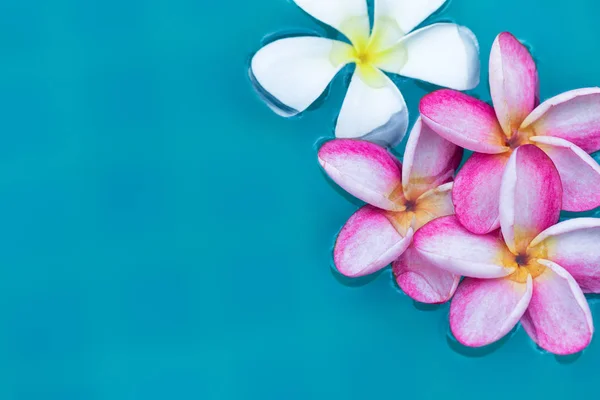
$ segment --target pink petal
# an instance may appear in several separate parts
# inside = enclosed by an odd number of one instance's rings
[[[570,273],[585,293],[600,293],[600,219],[594,218],[579,218],[562,222],[547,229],[534,239],[530,246],[532,254],[539,254],[544,258],[559,264]]]
[[[476,152],[494,154],[508,151],[505,141],[505,136],[498,122],[493,108],[484,102],[457,91],[446,89],[442,89],[429,94],[423,97],[420,103],[420,111],[424,122],[441,136],[457,145]]]
[[[526,310],[532,296],[532,280],[529,274],[526,283],[519,283],[506,278],[490,279],[485,280],[469,278],[464,279],[460,285],[451,303],[450,314],[450,325],[453,335],[461,344],[472,347],[481,347],[492,343],[502,338],[517,324]]]
[[[502,232],[507,245],[514,254],[523,254],[532,240],[545,229],[558,222],[560,214],[562,194],[562,188],[558,172],[551,159],[540,149],[533,145],[524,145],[516,149],[512,154],[509,160],[502,180],[500,200],[500,217]]]
[[[408,247],[411,243],[413,230],[409,228],[406,236],[400,235],[387,218],[384,211],[368,205],[361,208],[354,214],[350,218],[339,233],[334,250],[334,262],[339,272],[347,277],[358,277],[373,273],[385,267],[398,258]]]
[[[506,276],[514,272],[514,268],[504,266],[503,261],[511,258],[510,253],[500,236],[496,234],[480,235],[473,234],[463,227],[454,215],[433,220],[418,230],[415,234],[412,247],[417,251],[434,266],[446,270],[455,274],[481,278],[494,278]]]
[[[556,166],[560,175],[563,188],[562,209],[569,211],[578,212],[590,210],[600,206],[600,192],[598,189],[600,186],[600,167],[594,159],[582,149],[570,142],[560,138],[544,136],[530,137],[531,141],[543,150],[552,160]]]
[[[500,227],[499,214],[499,204],[500,188],[504,171],[509,158],[508,153],[494,155],[474,153],[467,161],[456,176],[453,193],[453,200],[457,216],[460,221],[466,228],[475,233],[480,234],[488,233]]]
[[[504,131],[508,136],[512,136],[524,120],[538,104],[539,98],[539,85],[537,69],[535,63],[526,47],[521,44],[512,34],[505,32],[497,36],[492,48],[490,58],[490,89],[496,114]]]
[[[448,301],[454,293],[460,281],[460,276],[451,273],[436,267],[410,246],[393,265],[393,271],[397,282],[400,288],[409,296],[416,301],[429,304],[442,303]]]
[[[404,155],[404,166],[402,174],[404,193],[408,199],[415,200],[424,193],[452,180],[455,172],[462,159],[462,149],[438,135],[426,125],[419,118],[410,134]]]
[[[521,321],[525,330],[534,341],[541,347],[550,352],[561,355],[574,354],[584,349],[590,343],[594,330],[592,318],[589,306],[581,290],[571,275],[560,266],[550,261],[538,260],[539,263],[547,267],[541,275],[534,279],[533,286],[533,295],[527,311]]]
[[[319,162],[329,177],[349,193],[361,200],[380,208],[388,210],[399,210],[400,206],[394,201],[396,196],[402,197],[401,182],[401,172],[400,163],[384,148],[369,142],[346,139],[337,139],[325,143],[318,152]]]
[[[536,108],[525,120],[520,129],[524,131],[531,131],[532,135],[557,137],[565,139],[580,147],[586,152],[590,153],[600,150],[600,88],[588,88],[570,91],[559,95],[546,101]]]

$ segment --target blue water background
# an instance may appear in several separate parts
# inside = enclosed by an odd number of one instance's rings
[[[53,0],[3,0],[0,4],[0,237],[2,245],[0,292],[0,400],[233,399],[470,399],[595,398],[600,354],[598,337],[582,355],[562,359],[538,351],[522,330],[491,349],[469,351],[448,339],[447,307],[417,306],[394,287],[388,270],[366,284],[350,286],[330,271],[334,235],[356,208],[324,179],[315,157],[315,142],[332,134],[334,117],[342,102],[344,78],[337,79],[328,100],[319,109],[291,121],[276,116],[251,92],[247,74],[248,60],[266,35],[290,29],[321,32],[325,31],[287,0]],[[531,45],[539,66],[543,99],[570,89],[600,84],[599,5],[596,0],[455,0],[437,19],[452,19],[471,28],[480,40],[483,65],[482,84],[474,93],[488,101],[487,61],[493,38],[507,29]],[[419,98],[426,92],[424,86],[407,81],[400,84],[414,119]],[[600,324],[600,309],[593,303],[594,316]]]

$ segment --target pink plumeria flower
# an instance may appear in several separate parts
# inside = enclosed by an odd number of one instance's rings
[[[600,150],[600,88],[579,89],[556,96],[538,106],[538,76],[536,66],[528,50],[511,33],[502,33],[495,39],[490,56],[490,87],[494,108],[483,102],[456,91],[442,90],[429,94],[422,99],[420,107],[424,122],[446,139],[476,153],[469,159],[457,175],[454,188],[453,199],[457,217],[465,227],[475,233],[487,233],[499,228],[499,191],[503,173],[512,151],[524,144],[533,144],[539,147],[552,159],[559,171],[563,187],[562,208],[568,211],[586,211],[600,206],[600,165],[588,154]]]
[[[254,87],[268,105],[280,115],[290,117],[302,112],[318,99],[341,69],[348,64],[355,64],[356,68],[338,118],[335,130],[336,138],[360,138],[394,146],[402,140],[408,129],[408,113],[404,98],[396,86],[383,72],[400,75],[459,90],[472,89],[478,85],[480,72],[478,42],[473,33],[467,28],[450,23],[437,23],[411,32],[429,16],[444,4],[447,0],[375,0],[374,26],[371,30],[366,0],[293,0],[297,5],[314,18],[334,28],[345,36],[347,42],[318,37],[291,37],[277,40],[260,49],[251,61],[250,74]]]
[[[436,267],[418,255],[411,247],[413,232],[435,218],[450,215],[454,212],[451,200],[452,178],[461,160],[463,150],[435,134],[418,120],[409,137],[404,158],[404,166],[384,148],[370,142],[348,139],[337,139],[328,142],[321,147],[318,154],[320,164],[331,179],[349,193],[368,204],[358,210],[348,221],[338,235],[334,250],[334,263],[340,273],[349,277],[358,277],[374,273],[392,263],[397,283],[403,291],[415,300],[426,303],[439,303],[447,301],[456,290],[460,277]]]
[[[592,318],[584,292],[600,293],[600,219],[587,218],[573,219],[557,224],[561,208],[562,186],[558,170],[544,152],[534,145],[523,145],[514,150],[508,159],[500,190],[500,219],[501,231],[482,235],[473,234],[462,226],[456,216],[445,217],[432,221],[414,235],[414,247],[417,253],[434,265],[453,273],[467,276],[457,290],[450,307],[450,327],[457,340],[466,346],[477,347],[487,345],[502,338],[520,321],[526,332],[542,348],[553,353],[563,355],[579,352],[590,343],[594,330]]]

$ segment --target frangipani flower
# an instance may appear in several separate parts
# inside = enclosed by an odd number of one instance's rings
[[[262,47],[252,59],[250,72],[253,83],[260,95],[274,111],[283,116],[293,116],[305,110],[323,93],[337,73],[348,63],[356,63],[356,70],[352,79],[337,122],[335,133],[337,138],[361,138],[395,146],[405,135],[408,124],[408,113],[404,99],[397,87],[382,71],[401,75],[460,90],[472,89],[479,83],[479,50],[476,38],[468,28],[448,23],[434,24],[408,34],[447,0],[376,0],[373,31],[371,31],[366,0],[293,0],[296,4],[313,17],[341,32],[350,43],[318,37],[295,37],[278,40]]]
[[[502,338],[520,321],[526,332],[542,348],[553,353],[563,355],[579,352],[589,344],[594,330],[591,313],[582,291],[600,293],[600,220],[589,218],[574,219],[554,225],[559,218],[562,189],[559,173],[553,163],[542,150],[533,145],[523,145],[513,151],[507,162],[500,189],[500,219],[501,231],[478,236],[465,229],[454,216],[437,219],[422,228],[414,235],[414,249],[432,264],[456,274],[468,275],[460,285],[452,301],[450,311],[450,327],[457,340],[464,345],[475,347],[487,345]]]
[[[437,135],[418,120],[409,137],[404,159],[404,166],[384,148],[370,142],[347,139],[332,140],[322,146],[318,154],[320,163],[329,177],[349,193],[369,204],[357,211],[348,221],[338,235],[334,250],[334,262],[338,271],[347,277],[357,277],[371,274],[394,262],[393,268],[396,280],[402,290],[415,300],[427,303],[438,303],[447,301],[456,290],[460,277],[436,267],[419,256],[411,247],[413,232],[435,218],[453,214],[451,198],[452,180],[454,172],[461,160],[462,150]]]
[[[559,171],[563,187],[562,208],[568,211],[586,211],[600,206],[600,167],[588,153],[600,150],[600,88],[580,89],[561,94],[538,106],[538,76],[536,66],[529,52],[515,37],[508,33],[502,33],[496,39],[493,45],[490,58],[490,90],[495,109],[484,102],[455,91],[442,90],[429,94],[422,99],[420,109],[424,122],[446,139],[476,153],[466,163],[457,175],[453,193],[453,199],[457,217],[466,228],[475,233],[487,233],[499,228],[499,194],[502,175],[512,151],[524,144],[533,144],[539,147],[552,159]]]

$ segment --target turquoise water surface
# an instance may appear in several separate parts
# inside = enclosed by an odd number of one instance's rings
[[[370,281],[348,282],[331,273],[331,250],[335,234],[358,205],[341,196],[322,174],[315,156],[315,143],[332,134],[334,118],[343,98],[343,77],[336,80],[329,98],[320,108],[292,121],[277,117],[251,91],[247,70],[249,59],[266,35],[289,30],[322,33],[323,29],[287,0],[53,0],[5,0],[0,3],[0,133],[0,232],[2,243],[0,306],[0,400],[234,399],[470,399],[595,398],[600,349],[598,337],[583,354],[563,359],[540,352],[520,328],[511,338],[487,349],[472,351],[455,344],[448,336],[447,307],[417,306],[394,287],[388,269]],[[542,98],[580,87],[600,85],[598,2],[594,0],[456,0],[435,19],[451,19],[472,28],[481,42],[484,83],[473,93],[488,101],[487,61],[493,38],[506,29],[531,45],[539,66]],[[399,83],[414,118],[419,98],[431,87],[408,81]],[[600,306],[592,304],[596,324],[600,324]]]

